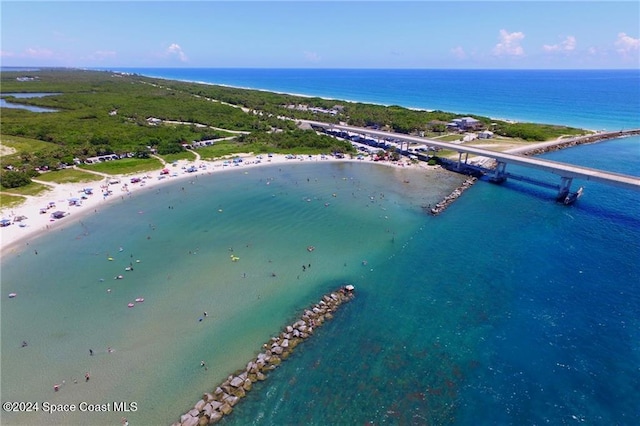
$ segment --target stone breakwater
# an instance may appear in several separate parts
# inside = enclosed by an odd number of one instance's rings
[[[237,371],[220,384],[210,393],[205,393],[192,409],[181,416],[180,421],[173,423],[172,426],[202,426],[219,422],[223,417],[231,414],[233,409],[252,388],[254,382],[265,380],[270,372],[274,370],[285,360],[290,356],[294,348],[312,335],[316,328],[322,326],[324,322],[333,318],[333,313],[344,303],[354,298],[354,287],[349,284],[335,291],[323,296],[319,302],[305,310],[301,318],[292,324],[286,326],[278,336],[274,336],[262,346],[262,351],[252,360],[247,364],[245,369]]]
[[[568,139],[560,142],[539,147],[533,147],[529,150],[523,151],[521,155],[532,156],[539,155],[547,152],[551,152],[568,148],[584,144],[594,143],[605,140],[631,136],[640,135],[640,129],[634,129],[632,130],[613,132],[605,132]]]
[[[428,208],[430,213],[433,215],[437,215],[444,211],[448,206],[461,196],[463,192],[470,188],[478,179],[475,177],[469,177],[459,186],[434,207],[429,206]]]

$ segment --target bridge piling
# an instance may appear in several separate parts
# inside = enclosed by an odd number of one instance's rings
[[[562,200],[566,198],[569,194],[570,193],[570,189],[573,179],[574,178],[568,177],[561,177],[561,182],[558,191],[557,198],[558,200]]]
[[[489,178],[492,183],[500,183],[504,182],[507,178],[506,167],[506,163],[501,161],[498,161],[496,166],[493,172],[493,176]]]
[[[463,164],[462,158],[463,152],[460,151],[459,154],[457,166],[457,169],[455,169],[459,172],[463,170],[462,164]],[[464,164],[466,165],[468,161],[468,153],[464,153],[465,155]]]

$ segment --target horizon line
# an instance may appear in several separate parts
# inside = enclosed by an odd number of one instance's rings
[[[33,65],[29,66],[25,65],[1,65],[0,69],[77,69],[100,70],[112,70],[120,68],[127,69],[231,69],[262,70],[264,69],[273,70],[338,70],[403,71],[414,70],[419,71],[430,70],[453,71],[635,71],[640,72],[640,68],[532,68],[461,68],[439,67],[412,67],[406,68],[364,67],[360,68],[354,67],[265,67],[248,66],[246,67],[240,66],[133,66],[129,65],[115,66],[76,66],[44,65]]]

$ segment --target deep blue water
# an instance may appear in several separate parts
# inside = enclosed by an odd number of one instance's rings
[[[250,347],[265,342],[264,325],[251,323],[250,318],[282,326],[325,290],[345,280],[356,284],[357,298],[343,309],[239,404],[225,424],[427,424],[492,425],[553,424],[634,425],[640,423],[640,214],[640,193],[591,182],[574,182],[585,187],[585,195],[573,206],[558,205],[549,190],[509,181],[499,186],[480,181],[440,216],[430,217],[391,188],[389,176],[358,169],[298,165],[276,172],[268,170],[221,179],[221,186],[198,184],[186,194],[170,186],[157,195],[162,205],[153,205],[152,197],[135,199],[105,216],[85,220],[90,236],[74,244],[116,247],[119,240],[147,256],[136,274],[152,263],[156,274],[130,291],[146,290],[150,320],[114,317],[113,324],[131,321],[152,330],[165,313],[150,311],[161,302],[174,312],[165,326],[181,330],[190,346],[168,350],[152,364],[164,366],[156,378],[144,371],[132,371],[139,389],[176,393],[158,397],[164,410],[172,397],[195,402],[210,387],[191,385],[183,377],[195,380],[202,353],[213,352],[211,365],[233,362],[239,352],[238,368],[247,363],[241,350],[220,353],[222,338],[217,334],[199,335],[173,317],[190,319],[190,303],[198,307],[207,298],[181,294],[179,303],[153,301],[152,287],[173,294],[181,291],[171,276],[184,277],[190,287],[197,287],[197,260],[184,254],[196,244],[210,260],[201,272],[223,288],[237,286],[250,294],[273,284],[257,277],[258,286],[239,287],[244,280],[216,265],[219,257],[232,272],[226,247],[252,241],[257,253],[243,248],[241,268],[265,264],[264,255],[283,263],[282,286],[291,286],[282,302],[260,309],[265,300],[245,312],[245,321],[229,321],[225,327],[240,326]],[[610,129],[639,127],[638,71],[436,71],[292,70],[132,70],[146,75],[371,102],[481,114],[521,120]],[[547,154],[546,158],[640,176],[640,138],[634,137],[587,145]],[[308,238],[325,242],[314,253],[314,269],[322,278],[303,277],[306,288],[298,286],[299,261],[287,272],[288,261],[305,255]],[[153,240],[167,243],[154,264],[146,238],[149,220],[159,225]],[[53,337],[85,347],[80,331],[59,329]],[[115,325],[109,332],[122,348],[118,353],[128,357],[129,336],[119,336]],[[186,214],[178,224],[166,212],[167,202],[179,206],[175,214]],[[109,262],[88,257],[91,266],[108,272]],[[150,414],[139,412],[129,418],[143,425]],[[266,176],[275,175],[274,188],[263,192]],[[15,277],[25,277],[24,267],[5,270]],[[204,194],[211,194],[207,210],[198,210]],[[84,267],[82,272],[63,270],[64,274],[95,276]],[[10,319],[6,303],[3,298],[3,324]],[[326,198],[332,200],[331,211],[321,207]],[[541,173],[537,176],[554,182],[556,177]],[[164,423],[176,421],[181,412],[174,413]],[[71,238],[82,231],[78,226],[70,231]],[[389,240],[389,230],[397,231],[397,239]],[[66,258],[61,254],[55,260],[58,266]],[[38,261],[46,262],[44,247]],[[108,314],[95,310],[98,319]],[[116,385],[127,378],[113,378]],[[41,300],[42,309],[52,302]]]
[[[133,72],[149,76],[226,85],[305,95],[416,108],[441,110],[463,114],[476,114],[503,119],[565,125],[597,130],[616,130],[640,127],[640,70],[397,70],[267,69],[140,68],[120,68],[119,71]]]

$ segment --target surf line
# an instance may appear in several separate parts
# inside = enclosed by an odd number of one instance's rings
[[[351,300],[355,297],[353,285],[349,284],[323,296],[321,300],[310,308],[306,309],[300,319],[292,324],[286,326],[281,333],[262,345],[262,351],[242,369],[237,371],[216,387],[213,393],[205,393],[192,409],[180,417],[180,421],[174,422],[171,426],[192,426],[217,423],[225,416],[231,414],[235,405],[252,389],[252,384],[266,379],[268,374],[275,369],[292,354],[294,348],[312,335],[315,328],[322,326],[325,321],[332,319],[333,315],[342,304]]]

